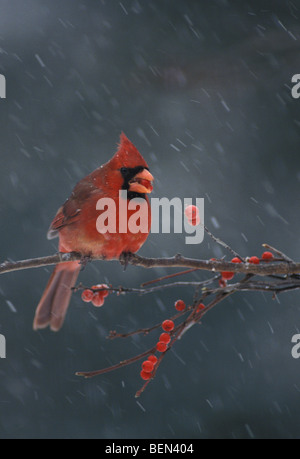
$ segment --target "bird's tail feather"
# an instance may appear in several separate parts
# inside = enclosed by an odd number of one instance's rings
[[[62,326],[68,308],[72,293],[72,288],[75,284],[81,268],[80,264],[77,262],[69,262],[67,263],[62,263],[56,266],[50,278],[36,310],[33,326],[34,330],[47,327],[49,325],[52,331],[58,331]]]

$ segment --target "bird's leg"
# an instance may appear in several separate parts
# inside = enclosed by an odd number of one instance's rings
[[[122,252],[122,253],[119,258],[119,260],[121,264],[124,268],[124,272],[125,271],[131,258],[132,254],[131,252]]]
[[[84,270],[88,263],[89,262],[93,261],[92,260],[91,254],[87,254],[89,255],[82,255],[81,260],[80,258],[79,264],[83,265],[82,266],[81,269],[82,272]]]

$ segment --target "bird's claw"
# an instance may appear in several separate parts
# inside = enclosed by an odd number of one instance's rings
[[[124,272],[125,271],[128,265],[131,258],[132,254],[131,252],[124,252],[120,255],[119,260],[121,264],[124,268]]]
[[[82,267],[81,270],[83,271],[87,265],[92,259],[91,255],[83,255],[80,260],[79,263]]]

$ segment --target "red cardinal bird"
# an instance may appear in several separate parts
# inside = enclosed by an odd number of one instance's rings
[[[151,192],[153,177],[149,171],[147,164],[136,148],[122,132],[120,139],[119,149],[110,161],[98,168],[79,182],[75,187],[70,197],[58,211],[51,225],[47,235],[48,239],[59,236],[59,252],[79,252],[83,257],[98,256],[108,259],[118,259],[122,253],[134,253],[138,251],[148,237],[151,224],[151,210],[147,194]],[[44,328],[50,325],[51,330],[58,331],[62,326],[70,301],[72,290],[82,265],[77,261],[58,264],[51,276],[36,310],[33,326],[34,329]],[[124,199],[125,205],[125,215],[128,222],[134,211],[129,206],[131,200],[136,197],[141,198],[141,210],[146,212],[148,221],[146,231],[142,232],[130,232],[130,224],[127,231],[119,231],[119,220],[122,216],[119,210],[119,204],[124,205],[118,201]],[[116,232],[101,233],[97,227],[97,219],[101,213],[95,208],[100,198],[110,198],[114,201],[116,210]],[[119,193],[122,189],[127,191],[126,201]]]

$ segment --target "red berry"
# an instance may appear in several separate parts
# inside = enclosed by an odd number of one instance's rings
[[[90,289],[85,289],[82,293],[81,297],[84,302],[91,302],[94,294],[93,293]]]
[[[242,260],[240,258],[236,257],[235,257],[230,261],[233,263],[242,263]]]
[[[169,334],[167,333],[162,333],[159,338],[159,341],[167,344],[171,341],[171,338]]]
[[[205,309],[205,304],[201,303],[200,303],[197,305],[196,312],[197,313],[204,310],[202,309]]]
[[[190,218],[189,217],[188,221],[191,226],[196,226],[200,224],[200,218],[198,214],[196,217]]]
[[[228,272],[224,271],[226,272],[221,272],[222,278],[226,280],[231,280],[234,276],[235,273],[233,272]]]
[[[103,305],[104,303],[104,299],[102,293],[103,292],[97,292],[93,294],[92,303],[95,307],[99,307]]]
[[[270,260],[274,258],[274,256],[271,252],[267,251],[266,251],[262,254],[261,258],[264,260]]]
[[[153,362],[152,362],[148,360],[147,360],[142,363],[142,369],[144,372],[151,373],[153,370],[154,366]]]
[[[155,355],[150,355],[147,357],[149,358],[147,359],[155,365],[157,363],[158,359]]]
[[[197,207],[193,205],[190,205],[185,208],[185,214],[188,220],[190,220],[194,219],[199,215],[199,211]]]
[[[224,278],[220,278],[222,279],[219,279],[219,285],[221,288],[225,288],[227,284],[227,282]]]
[[[161,342],[159,341],[156,345],[156,347],[157,351],[161,352],[165,352],[167,349],[167,344],[163,342]]]
[[[103,305],[104,303],[104,299],[109,293],[109,291],[107,290],[99,290],[98,292],[94,292],[93,294],[92,303],[95,307],[99,307]],[[105,284],[98,284],[93,286],[92,285],[92,289],[97,290],[95,289],[107,288],[109,287]]]
[[[249,261],[249,263],[255,264],[259,264],[260,262],[259,258],[257,256],[254,256],[250,257],[248,261]]]
[[[145,372],[143,369],[140,373],[141,378],[144,380],[149,380],[151,377],[151,373]]]
[[[177,311],[182,311],[184,310],[186,306],[184,301],[182,300],[177,300],[175,303],[175,307]]]
[[[196,309],[196,313],[200,312],[200,311],[205,309],[205,305],[203,303],[199,303],[201,304],[198,304]]]
[[[174,328],[174,322],[171,320],[166,320],[162,323],[162,327],[164,331],[169,332],[173,330]]]

